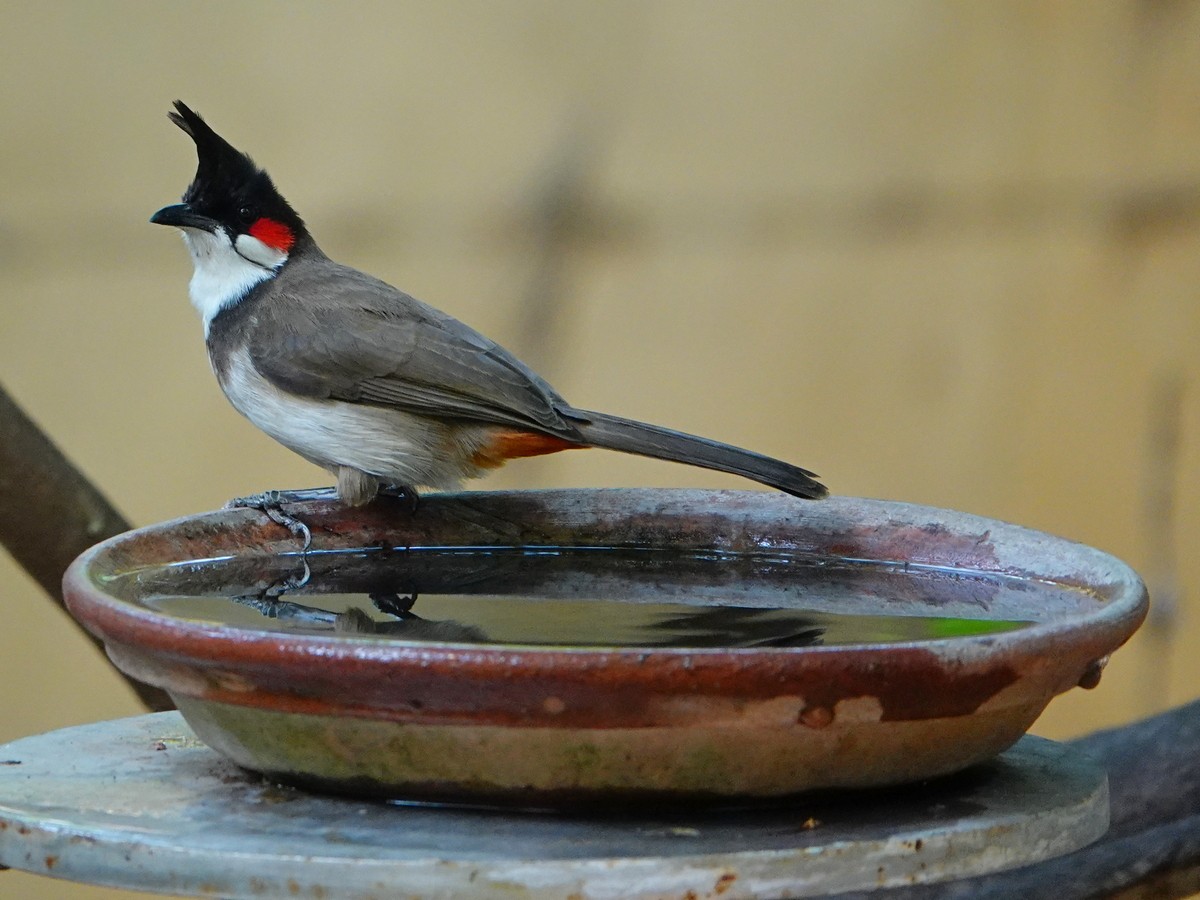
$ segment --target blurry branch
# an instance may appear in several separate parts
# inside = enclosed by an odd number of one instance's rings
[[[523,244],[522,254],[528,258],[531,270],[522,298],[518,333],[524,347],[522,356],[531,360],[537,370],[552,370],[563,339],[562,324],[571,303],[570,264],[580,249],[601,239],[613,227],[593,193],[594,173],[597,165],[598,145],[595,136],[599,131],[595,123],[580,116],[578,121],[572,121],[519,199],[515,220],[510,227]]]
[[[1178,512],[1177,494],[1181,462],[1185,383],[1184,374],[1176,369],[1158,374],[1151,384],[1143,492],[1143,532],[1146,543],[1146,582],[1154,600],[1144,631],[1157,643],[1146,697],[1165,697],[1170,678],[1172,641],[1178,622],[1181,588],[1176,540]]]
[[[89,546],[132,527],[66,458],[0,387],[0,542],[57,604],[63,606],[61,578],[69,563]],[[145,705],[152,710],[174,709],[174,705],[163,691],[126,678]],[[103,651],[102,642],[92,637],[93,642]]]

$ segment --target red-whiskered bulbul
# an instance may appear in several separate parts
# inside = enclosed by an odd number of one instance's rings
[[[262,169],[212,130],[200,116],[179,101],[169,118],[196,142],[199,169],[179,204],[159,209],[149,221],[180,228],[194,264],[189,296],[203,318],[210,361],[224,393],[239,412],[285,446],[336,476],[338,497],[349,506],[371,502],[381,486],[404,490],[415,500],[417,487],[447,488],[484,474],[509,460],[575,448],[598,447],[680,462],[739,475],[802,498],[821,498],[827,491],[810,472],[779,460],[700,437],[571,406],[552,387],[503,348],[452,317],[364,273],[330,260],[318,247],[303,222]]]

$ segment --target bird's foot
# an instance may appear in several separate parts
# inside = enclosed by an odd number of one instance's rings
[[[378,496],[385,496],[398,501],[404,505],[409,514],[415,514],[420,500],[419,494],[415,487],[397,484],[384,484],[379,487]]]
[[[273,521],[284,527],[303,540],[301,552],[306,553],[311,547],[312,541],[311,530],[303,521],[283,511],[283,504],[323,499],[335,499],[336,493],[331,487],[299,490],[273,490],[234,499],[227,502],[224,508],[250,508],[260,510]]]
[[[395,592],[378,592],[369,594],[372,603],[380,612],[401,619],[416,618],[417,616],[411,610],[417,599],[417,592],[413,591],[407,597]]]

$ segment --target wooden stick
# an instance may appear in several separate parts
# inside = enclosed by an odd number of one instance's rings
[[[72,560],[91,545],[132,527],[120,514],[0,387],[0,542],[61,608],[63,604],[61,580],[64,571]],[[175,708],[165,691],[125,678],[147,708],[157,711]],[[93,642],[103,651],[102,643],[92,636]]]

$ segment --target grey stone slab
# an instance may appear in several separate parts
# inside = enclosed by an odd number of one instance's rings
[[[995,761],[949,779],[899,790],[845,793],[797,798],[781,809],[700,812],[659,808],[632,817],[560,815],[425,807],[314,795],[269,783],[232,765],[198,741],[176,713],[163,713],[70,728],[0,746],[0,864],[66,879],[186,896],[355,898],[553,898],[796,897],[965,876],[1031,863],[1080,848],[1103,834],[1109,820],[1105,773],[1085,758],[1054,742],[1028,736]]]

